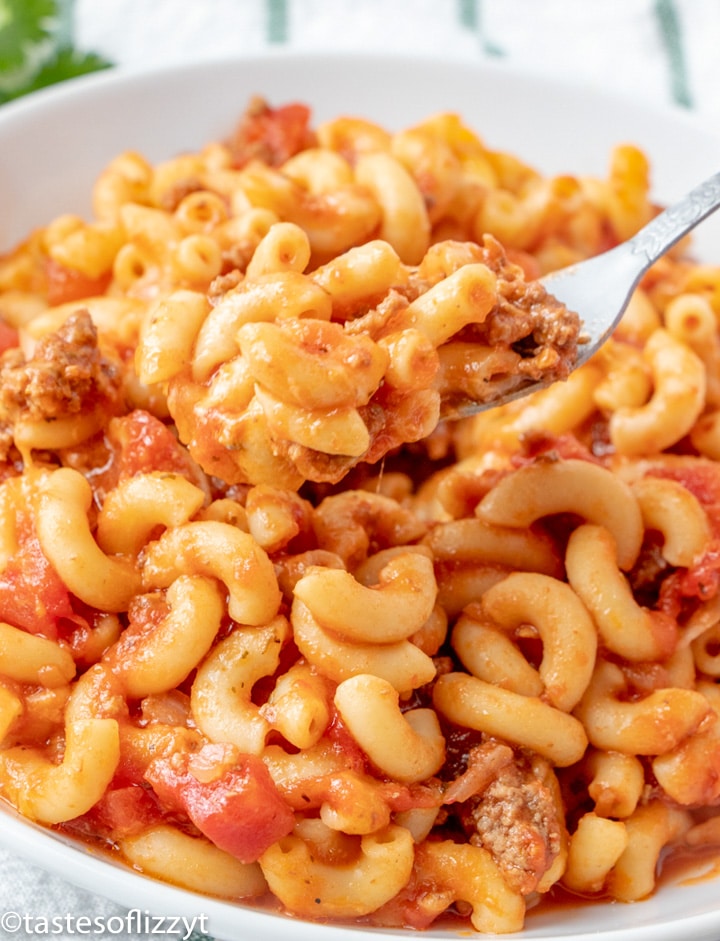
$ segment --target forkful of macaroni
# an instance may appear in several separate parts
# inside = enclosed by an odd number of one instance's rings
[[[675,244],[720,207],[720,173],[716,173],[695,187],[682,198],[657,215],[633,237],[603,253],[553,272],[540,280],[548,293],[570,311],[576,311],[582,319],[582,332],[578,338],[578,354],[571,368],[576,368],[589,359],[608,339],[626,311],[634,290],[647,270]],[[548,377],[528,378],[506,392],[490,393],[486,398],[445,403],[442,416],[449,419],[462,418],[530,394],[548,384]]]
[[[239,282],[216,281],[208,298],[182,290],[166,297],[148,311],[135,358],[142,383],[167,385],[167,403],[182,440],[203,469],[237,483],[270,483],[296,488],[305,480],[338,483],[356,464],[375,464],[395,448],[429,438],[443,419],[453,420],[508,403],[566,378],[606,341],[627,307],[635,287],[649,267],[720,204],[720,173],[705,182],[615,247],[540,278],[528,273],[494,233],[486,232],[477,240],[442,239],[416,247],[389,223],[389,209],[369,240],[323,259],[321,242],[296,221],[299,211],[267,228]],[[382,153],[357,158],[356,173],[366,192],[381,188],[383,176],[398,172]],[[278,186],[270,170],[252,165],[249,188]]]

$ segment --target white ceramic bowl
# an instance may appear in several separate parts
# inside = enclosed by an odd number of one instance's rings
[[[7,250],[33,228],[64,212],[88,213],[91,182],[109,159],[125,149],[136,149],[155,161],[227,135],[252,95],[261,94],[276,105],[297,99],[311,104],[316,121],[348,113],[363,116],[397,130],[442,109],[460,113],[491,147],[512,151],[542,171],[605,174],[612,145],[628,141],[642,146],[652,160],[654,195],[661,201],[673,200],[720,166],[720,137],[682,112],[654,109],[612,96],[487,64],[453,64],[446,61],[346,55],[308,57],[280,54],[138,73],[115,71],[77,80],[0,108],[0,251]],[[191,917],[204,912],[210,933],[219,941],[312,941],[350,941],[368,933],[378,940],[408,936],[408,932],[387,932],[314,925],[195,895],[145,878],[27,822],[0,805],[0,841],[9,848],[82,887],[101,894],[131,908]],[[649,900],[633,904],[588,904],[530,912],[521,938],[591,941],[717,941],[720,937],[720,883],[711,877],[666,884]],[[720,262],[720,219],[706,222],[696,237],[697,252],[706,260]],[[448,938],[441,929],[432,929],[418,938]]]

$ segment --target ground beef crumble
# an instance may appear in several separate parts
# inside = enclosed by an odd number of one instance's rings
[[[103,406],[111,412],[120,395],[121,371],[118,364],[104,356],[98,346],[97,330],[87,310],[79,309],[68,317],[57,331],[40,339],[29,359],[18,347],[7,350],[0,358],[0,447],[7,453],[12,436],[12,425],[21,420],[52,421]]]
[[[481,770],[485,760],[483,755],[486,751],[492,767],[492,776],[487,775],[479,791],[458,806],[458,815],[471,843],[484,847],[490,852],[510,885],[525,896],[533,892],[560,852],[564,825],[561,810],[553,790],[533,766],[516,752],[511,760],[498,761],[497,749],[491,750],[485,745],[477,748]]]

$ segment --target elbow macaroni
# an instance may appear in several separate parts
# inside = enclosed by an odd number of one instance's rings
[[[0,797],[43,826],[113,845],[125,863],[157,879],[227,900],[255,900],[304,919],[354,921],[377,928],[428,928],[448,910],[480,934],[520,932],[554,884],[582,896],[636,902],[655,891],[662,860],[677,848],[720,843],[720,656],[720,386],[720,268],[698,265],[677,246],[641,282],[612,340],[571,376],[579,323],[550,301],[533,279],[629,236],[653,214],[646,156],[630,145],[614,149],[606,178],[542,175],[513,155],[489,148],[457,115],[438,115],[398,132],[347,116],[312,127],[303,105],[275,109],[254,101],[231,138],[155,165],[131,151],[112,160],[93,187],[94,221],[65,214],[0,260],[0,435]],[[529,377],[568,380],[462,422],[437,424],[447,405],[517,387]]]

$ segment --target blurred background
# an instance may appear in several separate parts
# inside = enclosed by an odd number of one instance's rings
[[[40,85],[109,64],[136,69],[186,61],[287,49],[306,51],[380,51],[438,55],[458,59],[491,58],[507,62],[510,67],[543,72],[651,102],[693,109],[705,121],[720,121],[720,2],[716,0],[151,0],[0,0],[0,101]]]
[[[261,50],[269,46],[288,46],[301,50],[361,49],[438,54],[455,58],[495,57],[522,68],[537,69],[656,101],[670,101],[704,111],[720,119],[718,44],[720,40],[720,4],[715,0],[484,0],[202,0],[152,0],[76,0],[77,37],[82,46],[99,51],[113,61],[134,65]]]

